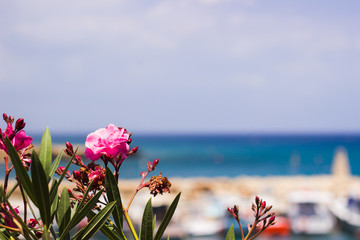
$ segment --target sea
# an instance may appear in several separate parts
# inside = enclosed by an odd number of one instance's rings
[[[139,146],[138,152],[125,161],[120,171],[120,178],[138,178],[140,172],[146,170],[146,163],[159,158],[160,162],[157,169],[162,171],[167,177],[222,177],[255,176],[302,175],[330,174],[335,153],[339,150],[346,151],[353,175],[360,175],[360,135],[340,134],[302,134],[277,134],[217,135],[133,135],[130,147]],[[84,146],[86,135],[58,135],[52,135],[52,143],[57,144],[64,144],[67,140],[75,146]],[[41,135],[33,136],[35,144],[41,142]]]

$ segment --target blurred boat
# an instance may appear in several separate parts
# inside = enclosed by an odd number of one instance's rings
[[[268,227],[262,234],[262,236],[266,236],[270,237],[275,236],[289,236],[291,233],[291,229],[290,222],[288,218],[283,216],[276,216],[276,224]]]
[[[289,194],[289,200],[290,206],[288,211],[288,215],[290,222],[292,232],[296,234],[305,234],[312,235],[327,234],[331,234],[335,226],[335,219],[329,210],[328,205],[332,198],[331,194],[326,192],[314,191],[295,191]]]
[[[223,234],[225,230],[224,215],[225,215],[223,210],[224,208],[221,203],[216,197],[212,196],[206,196],[196,201],[191,201],[187,206],[187,215],[182,217],[183,226],[188,236],[192,239],[196,238],[211,237]]]
[[[339,222],[339,226],[345,231],[355,233],[360,231],[360,198],[349,196],[351,197],[345,198],[339,198],[335,200],[332,206],[331,210],[334,215],[338,221]]]

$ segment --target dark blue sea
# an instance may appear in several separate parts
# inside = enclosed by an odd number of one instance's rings
[[[137,178],[140,172],[145,170],[147,161],[152,161],[158,157],[160,161],[157,170],[169,177],[197,177],[201,176],[212,177],[224,176],[233,177],[244,175],[255,176],[284,175],[298,175],[330,174],[335,152],[340,148],[346,150],[353,175],[360,175],[360,135],[289,135],[270,135],[250,134],[247,135],[133,135],[131,147],[139,146],[139,151],[124,162],[120,173],[122,178]],[[52,134],[52,141],[56,144],[63,144],[68,141],[75,145],[83,146],[87,135],[66,135]],[[40,142],[41,136],[34,135],[34,143]]]

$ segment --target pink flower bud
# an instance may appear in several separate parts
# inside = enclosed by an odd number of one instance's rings
[[[34,228],[35,227],[37,223],[35,219],[34,218],[30,218],[27,222],[27,226],[31,228]]]
[[[159,161],[159,159],[155,159],[153,162],[153,164],[152,164],[154,168],[158,165]]]
[[[263,201],[261,207],[264,208],[266,207],[266,201]]]
[[[7,114],[3,113],[3,118],[5,122],[7,122],[8,118]]]
[[[25,126],[25,123],[23,118],[19,118],[16,122],[15,126],[15,130],[18,131],[22,130]]]
[[[78,180],[82,179],[81,178],[81,173],[78,171],[74,170],[73,173],[74,178]]]
[[[257,206],[259,205],[260,201],[259,197],[257,195],[255,198],[255,202]]]

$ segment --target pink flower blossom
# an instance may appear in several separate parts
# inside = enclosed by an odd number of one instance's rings
[[[99,166],[97,166],[96,165],[95,170],[90,169],[89,180],[89,182],[93,181],[93,183],[92,188],[95,189],[100,186],[104,184],[105,178],[105,169]]]
[[[120,128],[116,127],[112,124],[110,124],[105,128],[98,129],[94,132],[89,134],[85,142],[86,149],[85,152],[85,156],[89,159],[94,161],[99,159],[103,155],[111,158],[115,158],[120,156],[124,159],[126,158],[129,151],[129,144],[128,146],[129,135],[124,128]]]
[[[6,128],[2,136],[2,139],[3,139],[6,137],[8,137],[16,150],[18,151],[23,149],[29,146],[31,143],[33,139],[31,137],[27,136],[26,135],[24,130],[18,131],[20,132],[15,132],[13,128],[11,123],[8,123]],[[4,150],[5,152],[9,152],[8,151],[3,141],[1,140],[0,141],[0,149]]]

